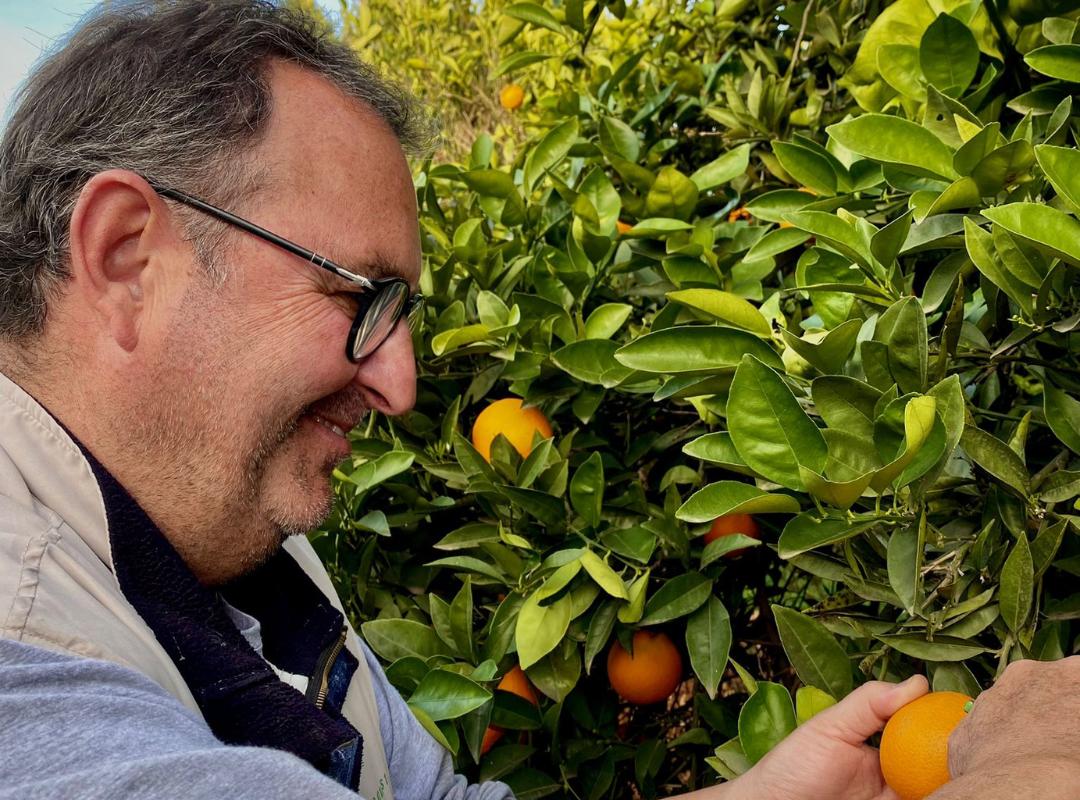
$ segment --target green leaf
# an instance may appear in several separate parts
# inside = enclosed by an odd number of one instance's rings
[[[797,211],[815,202],[815,198],[808,193],[794,189],[779,189],[760,195],[747,202],[744,209],[756,218],[769,222],[778,223],[785,221],[787,214]]]
[[[609,388],[615,387],[634,372],[618,362],[616,354],[620,348],[619,344],[608,339],[590,338],[567,345],[554,352],[551,357],[557,366],[573,377],[586,383],[599,385]]]
[[[982,274],[1014,301],[1030,316],[1032,310],[1032,292],[1007,269],[998,254],[991,234],[969,219],[964,219],[966,249],[971,259]]]
[[[702,554],[700,565],[702,569],[729,553],[753,547],[761,546],[761,542],[742,533],[726,534],[707,544]]]
[[[800,184],[815,191],[820,195],[833,196],[837,193],[837,175],[830,161],[820,154],[808,148],[785,142],[774,142],[773,150],[785,171]]]
[[[1007,445],[992,435],[976,427],[967,425],[961,437],[960,444],[973,461],[998,480],[1017,491],[1023,498],[1030,497],[1030,477],[1022,461]]]
[[[699,191],[703,193],[717,187],[728,183],[746,172],[749,165],[749,154],[752,144],[745,144],[730,150],[711,162],[699,168],[690,176],[690,180],[694,183]]]
[[[797,722],[800,726],[817,714],[835,705],[837,700],[830,695],[813,686],[802,686],[796,692],[796,710]]]
[[[805,210],[786,215],[786,220],[796,227],[813,235],[819,240],[834,248],[840,253],[863,267],[865,271],[872,271],[869,239],[862,232],[837,215],[813,210]]]
[[[936,413],[936,399],[930,396],[917,396],[907,400],[901,398],[893,402],[903,409],[903,432],[902,448],[890,462],[876,472],[869,486],[879,493],[883,492],[915,462],[921,450],[937,428],[940,435],[939,447],[926,469],[932,467],[944,447],[945,430]],[[882,428],[889,424],[884,418],[875,422],[875,440],[883,460],[887,460],[890,455],[888,451],[882,452]],[[919,475],[907,475],[908,483]]]
[[[436,721],[458,718],[481,706],[492,698],[492,693],[465,677],[456,673],[440,669],[433,669],[426,675],[408,701],[409,707],[422,709],[430,718]]]
[[[584,655],[586,673],[590,674],[592,664],[595,658],[606,646],[615,623],[617,611],[620,605],[616,600],[607,600],[600,604],[593,616],[589,626],[585,644]]]
[[[562,639],[568,628],[571,616],[571,600],[567,595],[547,606],[540,606],[540,600],[535,592],[526,600],[517,617],[516,628],[516,639],[521,668],[526,670],[554,649]]]
[[[589,316],[585,323],[585,339],[609,339],[615,335],[633,312],[633,307],[623,303],[607,303],[596,308]]]
[[[788,559],[815,548],[845,540],[864,532],[877,525],[879,521],[875,518],[855,518],[850,520],[845,518],[832,517],[820,518],[809,512],[804,512],[793,519],[787,524],[781,534],[778,544],[778,551],[781,558]]]
[[[498,527],[488,523],[471,523],[450,533],[434,545],[435,549],[448,550],[455,550],[471,548],[485,542],[498,542],[500,539]]]
[[[896,529],[889,538],[887,552],[887,566],[890,585],[901,600],[905,609],[913,618],[915,614],[915,602],[919,576],[919,531],[914,527]]]
[[[758,681],[757,690],[746,702],[739,715],[739,740],[750,764],[755,765],[775,746],[795,730],[796,724],[795,712],[788,690],[782,685],[770,682]]]
[[[684,453],[690,456],[722,465],[733,471],[753,476],[753,471],[745,463],[735,448],[728,432],[718,432],[702,436],[686,444],[683,449]]]
[[[622,580],[611,567],[592,551],[586,549],[581,558],[581,564],[597,584],[608,594],[615,598],[628,601],[630,599],[625,585]]]
[[[527,512],[546,525],[555,526],[565,521],[566,512],[563,500],[545,492],[529,489],[523,489],[498,483],[496,490],[515,505]]]
[[[577,684],[581,671],[581,658],[576,643],[568,640],[564,640],[553,651],[541,659],[528,670],[528,677],[543,694],[557,703],[561,703]]]
[[[768,322],[758,309],[737,294],[711,289],[688,289],[666,293],[669,299],[692,308],[702,311],[722,321],[765,338],[771,338],[771,329]]]
[[[1034,582],[1034,569],[1030,547],[1025,535],[1020,535],[1017,542],[1002,569],[999,596],[1001,617],[1013,632],[1019,633],[1026,624],[1032,609]]]
[[[451,630],[453,643],[458,652],[464,655],[471,661],[475,662],[476,655],[475,644],[473,636],[473,606],[471,576],[466,576],[458,593],[450,605],[449,613]]]
[[[774,350],[758,337],[750,333],[725,327],[711,326],[688,326],[660,330],[642,336],[619,349],[615,354],[615,359],[626,367],[647,372],[670,374],[690,374],[713,375],[720,371],[734,372],[746,353],[778,369],[782,368],[782,362]]]
[[[1040,47],[1030,51],[1024,57],[1024,61],[1034,70],[1050,77],[1074,83],[1080,83],[1080,45],[1072,44],[1062,44]]]
[[[788,488],[800,491],[805,488],[799,470],[800,466],[819,474],[824,470],[828,456],[828,449],[821,432],[805,413],[781,377],[750,354],[742,359],[731,386],[728,405],[728,423],[732,439],[740,455],[749,466],[765,477]]]
[[[834,375],[826,375],[815,379],[812,383],[812,394],[815,407],[829,428],[842,429],[863,439],[872,439],[875,414],[875,405],[881,396],[881,392],[869,385],[850,377]]]
[[[394,450],[378,456],[375,460],[366,462],[352,472],[347,479],[356,486],[358,492],[365,492],[391,478],[408,470],[414,462],[414,456],[410,453]]]
[[[445,567],[452,568],[457,571],[473,572],[490,578],[500,583],[506,583],[506,576],[502,574],[492,565],[472,556],[456,556],[435,560],[424,565],[430,567]]]
[[[1070,471],[1062,470],[1051,474],[1040,484],[1038,494],[1040,499],[1045,503],[1066,501],[1080,495],[1080,471]]]
[[[625,558],[644,564],[648,563],[655,549],[657,542],[657,536],[641,526],[629,528],[620,528],[606,531],[601,537],[601,543],[613,552]]]
[[[805,332],[802,338],[798,338],[785,328],[781,330],[785,341],[791,348],[820,372],[828,374],[841,373],[856,344],[857,337],[862,327],[862,320],[850,320],[827,332]]]
[[[540,62],[547,60],[553,56],[533,51],[525,51],[515,53],[503,59],[497,66],[492,77],[497,77],[514,72]],[[576,123],[576,117],[572,120]]]
[[[575,511],[585,519],[586,523],[595,527],[599,525],[601,520],[604,484],[604,474],[600,452],[594,452],[575,472],[570,484],[569,492],[571,504]]]
[[[627,162],[634,162],[638,160],[640,146],[636,133],[624,122],[614,117],[606,116],[601,119],[599,127],[599,134],[601,147],[610,152],[615,153]]]
[[[812,618],[796,611],[773,604],[772,609],[785,653],[800,678],[805,684],[819,688],[837,699],[841,699],[852,691],[853,682],[851,662],[843,648],[823,625]]]
[[[1044,382],[1044,411],[1047,422],[1054,435],[1065,445],[1075,453],[1080,454],[1080,402],[1048,382]]]
[[[691,216],[698,199],[699,191],[695,183],[673,167],[668,166],[660,170],[645,199],[645,213],[651,217],[667,217],[685,220]]]
[[[547,133],[537,146],[530,151],[524,167],[525,190],[531,191],[546,171],[554,168],[565,158],[578,135],[578,117],[571,117]]]
[[[449,654],[449,649],[432,628],[417,621],[404,619],[383,619],[366,622],[361,625],[362,636],[369,646],[380,656],[387,661],[392,661],[409,656],[414,656],[425,660],[432,656]]]
[[[686,628],[686,641],[692,667],[702,686],[711,699],[715,699],[718,687],[726,669],[732,638],[732,631],[729,613],[722,602],[711,594],[704,605],[690,615]]]
[[[646,601],[649,573],[646,571],[632,583],[629,589],[629,594],[631,599],[629,604],[621,604],[617,611],[618,620],[627,624],[635,624],[641,619]]]
[[[923,35],[919,49],[921,68],[928,82],[947,96],[957,98],[967,90],[975,76],[978,68],[980,52],[974,36],[966,24],[946,13],[941,13]]]
[[[745,255],[745,261],[762,261],[788,251],[804,243],[810,238],[810,234],[797,228],[791,227],[772,230],[756,242]]]
[[[505,8],[502,13],[506,16],[526,22],[536,26],[545,28],[561,35],[565,35],[558,21],[550,12],[538,5],[528,2],[519,2]]]
[[[986,652],[986,649],[968,641],[945,636],[935,636],[934,642],[928,642],[923,634],[901,634],[897,635],[883,635],[876,637],[885,644],[910,657],[930,661],[953,662],[967,660]]]
[[[1041,250],[1056,258],[1060,258],[1075,266],[1080,266],[1080,222],[1076,218],[1049,206],[1036,203],[1013,203],[1008,205],[985,209],[983,215],[1012,233],[1032,242]]]
[[[800,505],[797,499],[789,495],[768,493],[752,485],[736,481],[720,481],[709,485],[695,493],[683,504],[676,514],[677,518],[692,523],[707,522],[728,514],[799,513]]]
[[[899,117],[876,114],[867,114],[827,127],[828,134],[841,145],[857,154],[907,173],[951,182],[959,178],[952,166],[953,155],[951,150],[931,132],[922,126]]]
[[[645,605],[644,614],[639,623],[643,626],[663,623],[689,614],[704,604],[712,594],[712,581],[700,573],[688,572],[674,577],[664,583]]]
[[[1046,145],[1041,145],[1034,148],[1036,159],[1056,191],[1075,206],[1080,207],[1080,151],[1071,147],[1057,147]]]

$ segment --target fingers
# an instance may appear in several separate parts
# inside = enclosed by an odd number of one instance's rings
[[[861,744],[869,737],[882,729],[887,721],[897,710],[926,693],[929,689],[926,679],[919,674],[900,684],[893,684],[877,681],[869,682],[858,688],[838,704],[815,716],[806,725],[814,727],[819,734],[853,745]]]

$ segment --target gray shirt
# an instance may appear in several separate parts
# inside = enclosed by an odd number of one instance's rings
[[[27,800],[65,798],[113,800],[356,800],[357,795],[326,777],[305,762],[286,752],[263,748],[228,746],[217,740],[205,723],[145,675],[111,662],[67,656],[0,637],[0,800]],[[497,782],[468,785],[464,777],[454,774],[451,756],[423,728],[385,676],[370,650],[363,648],[371,673],[395,800],[504,800],[513,796],[507,786]]]

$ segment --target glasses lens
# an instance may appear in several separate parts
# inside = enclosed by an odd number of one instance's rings
[[[389,337],[398,321],[404,313],[409,299],[409,285],[403,281],[396,281],[382,286],[361,319],[355,333],[352,350],[354,360],[359,361],[369,356]]]

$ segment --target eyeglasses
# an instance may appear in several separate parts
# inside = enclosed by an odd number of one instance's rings
[[[189,206],[249,233],[358,285],[361,289],[356,295],[359,307],[346,342],[346,357],[353,362],[358,362],[372,355],[389,337],[403,317],[408,317],[410,328],[415,328],[423,307],[423,294],[411,294],[408,282],[400,278],[372,280],[356,274],[328,259],[224,210],[179,191],[149,182],[151,186],[159,195]]]

